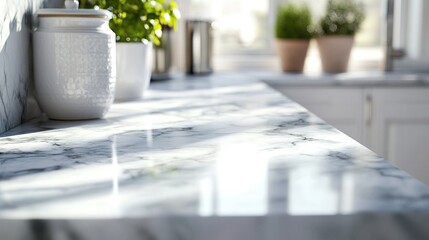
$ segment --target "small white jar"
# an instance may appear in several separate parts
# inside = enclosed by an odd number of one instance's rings
[[[105,10],[73,9],[40,9],[37,13],[39,21],[38,29],[34,33],[33,43],[35,83],[37,98],[42,109],[51,119],[66,120],[73,120],[94,119],[103,117],[108,110],[114,99],[114,92],[116,77],[115,35],[109,27],[108,23],[113,14]]]

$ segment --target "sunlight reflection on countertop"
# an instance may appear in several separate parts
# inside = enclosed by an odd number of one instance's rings
[[[384,225],[383,217],[401,215],[414,219],[414,214],[429,215],[429,188],[323,121],[296,103],[270,88],[253,75],[233,74],[216,74],[205,77],[183,78],[152,84],[149,97],[140,101],[114,104],[108,116],[102,120],[65,122],[37,119],[0,136],[0,222],[14,219],[19,223],[32,224],[31,219],[38,218],[52,229],[60,232],[71,226],[86,239],[98,239],[97,223],[112,226],[104,230],[108,232],[116,228],[131,234],[130,229],[143,227],[161,239],[177,239],[176,225],[185,224],[187,231],[197,235],[203,234],[196,225],[200,224],[214,233],[205,239],[224,239],[249,234],[249,239],[278,239],[286,230],[298,234],[309,234],[305,228],[293,227],[305,216],[319,226],[313,231],[316,236],[321,228],[350,223],[342,218],[349,217],[355,221],[364,221],[366,214],[377,217],[374,221]],[[214,229],[245,226],[251,232],[224,231],[223,238],[214,238],[223,232]],[[273,238],[250,233],[266,227],[274,231]],[[282,222],[287,223],[287,227],[279,227]],[[330,217],[328,222],[319,217]],[[170,234],[161,231],[161,227]]]

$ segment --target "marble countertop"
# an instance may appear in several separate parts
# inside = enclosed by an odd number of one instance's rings
[[[0,136],[0,239],[277,239],[349,239],[403,239],[429,236],[426,223],[429,219],[429,187],[425,185],[326,123],[296,103],[259,81],[257,76],[241,74],[218,74],[205,77],[181,78],[152,84],[148,97],[144,100],[114,104],[104,120],[66,122],[38,119],[27,123]]]
[[[336,74],[300,74],[274,73],[268,72],[266,73],[257,73],[258,77],[265,82],[273,86],[279,85],[284,86],[286,85],[304,87],[320,86],[354,87],[429,87],[429,72],[351,72]]]

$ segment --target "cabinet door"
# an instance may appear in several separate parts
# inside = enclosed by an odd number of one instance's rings
[[[276,86],[277,89],[288,97],[297,102],[321,118],[328,123],[346,134],[362,144],[365,144],[363,134],[364,129],[363,120],[363,90],[359,88],[333,87],[292,87],[286,86],[278,87]]]
[[[427,184],[429,184],[429,88],[398,88],[396,89],[376,89],[372,90],[373,104],[373,120],[371,125],[372,145],[374,151],[391,161],[396,165]]]

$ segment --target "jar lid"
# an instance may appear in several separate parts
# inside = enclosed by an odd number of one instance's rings
[[[111,19],[112,17],[112,13],[106,10],[84,9],[62,9],[48,8],[46,9],[39,9],[35,14],[39,17],[71,17],[92,18],[106,18]]]

